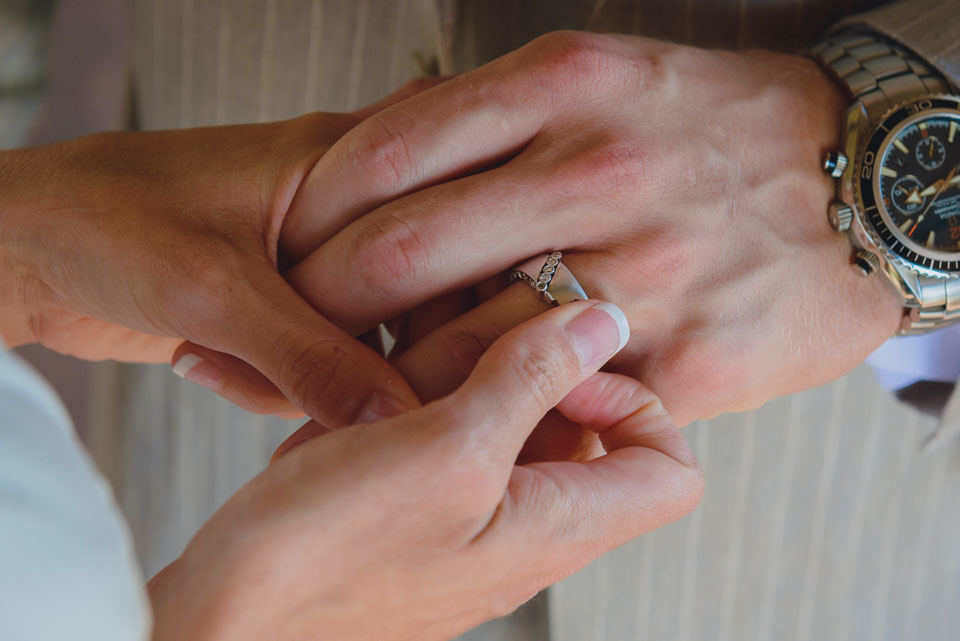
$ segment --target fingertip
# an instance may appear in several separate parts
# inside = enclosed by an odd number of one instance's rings
[[[270,414],[289,419],[302,417],[303,413],[291,403],[275,385],[255,368],[239,358],[189,342],[184,342],[175,350],[171,359],[173,373],[185,380],[210,390],[229,401],[248,411],[259,414]]]

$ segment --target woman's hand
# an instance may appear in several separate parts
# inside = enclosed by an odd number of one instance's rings
[[[512,330],[489,349],[464,385],[442,400],[392,419],[330,432],[287,451],[222,507],[188,546],[181,558],[150,582],[158,640],[330,639],[394,641],[447,639],[485,620],[509,612],[542,589],[631,538],[682,517],[695,507],[702,493],[702,476],[685,441],[650,391],[629,378],[595,372],[627,340],[621,311],[589,301],[559,307]],[[554,405],[563,416],[598,433],[609,454],[585,463],[561,462],[515,466],[516,455],[533,427]]]
[[[640,38],[577,33],[550,34],[490,64],[376,114],[342,138],[318,164],[295,201],[282,231],[292,260],[303,260],[287,275],[296,288],[334,321],[359,331],[443,294],[473,285],[539,253],[559,249],[589,295],[617,302],[629,316],[634,338],[612,367],[648,382],[680,424],[721,412],[751,408],[772,397],[828,381],[850,369],[898,327],[901,304],[882,278],[861,279],[850,266],[850,241],[830,229],[825,215],[835,187],[819,168],[824,151],[837,147],[846,102],[838,87],[808,59],[765,52],[708,51]],[[451,354],[480,353],[493,337],[488,328],[529,317],[508,297],[496,296],[452,332]],[[372,296],[365,320],[354,311],[348,292],[363,290]],[[449,369],[436,367],[432,374],[445,386]]]
[[[277,268],[278,235],[286,213],[303,180],[330,145],[359,120],[349,115],[315,114],[280,123],[172,131],[106,133],[51,146],[0,152],[0,331],[9,344],[38,341],[57,351],[92,359],[165,361],[185,339],[194,342],[179,348],[176,359],[192,367],[187,375],[252,410],[290,412],[286,397],[312,417],[332,426],[389,416],[420,404],[399,374],[376,353],[324,319],[286,283]],[[247,393],[250,388],[267,390],[260,396]],[[274,393],[269,379],[284,395]]]

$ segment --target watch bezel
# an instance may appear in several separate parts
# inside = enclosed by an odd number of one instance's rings
[[[931,95],[913,100],[891,110],[870,132],[860,150],[854,167],[855,191],[858,213],[865,227],[870,230],[878,247],[884,250],[887,258],[923,274],[942,278],[951,273],[960,272],[960,252],[950,253],[922,248],[914,243],[912,247],[899,238],[900,234],[879,198],[879,179],[877,175],[883,151],[902,130],[918,121],[942,114],[955,118],[960,122],[960,98],[946,95]]]

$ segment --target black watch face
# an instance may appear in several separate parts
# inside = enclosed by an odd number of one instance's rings
[[[935,252],[960,253],[960,138],[957,134],[960,118],[946,115],[930,115],[905,126],[893,135],[883,151],[878,170],[878,188],[888,214],[904,237],[904,241]]]
[[[938,271],[960,271],[960,111],[958,101],[951,98],[921,100],[900,109],[886,118],[868,142],[859,167],[860,193],[865,215],[888,248],[910,262]]]

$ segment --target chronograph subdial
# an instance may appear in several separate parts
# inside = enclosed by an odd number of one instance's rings
[[[940,167],[943,163],[946,157],[946,151],[942,142],[935,136],[931,135],[923,138],[919,141],[916,147],[915,154],[917,160],[921,166],[928,170],[934,170]]]
[[[920,191],[923,190],[924,186],[919,179],[912,175],[908,175],[899,178],[893,184],[890,190],[890,198],[896,209],[900,212],[906,215],[911,215],[921,210],[925,202],[926,198],[920,195]]]
[[[909,261],[942,261],[949,255],[956,254],[960,262],[960,135],[960,118],[950,113],[915,117],[887,134],[875,174],[876,197],[885,211],[886,241],[895,252],[900,247]]]
[[[890,113],[861,148],[861,156],[853,167],[856,204],[862,208],[851,221],[851,230],[864,231],[892,257],[908,269],[915,267],[923,272],[948,272],[960,275],[960,98],[928,98],[906,105]],[[857,219],[866,229],[860,230],[852,225]]]

